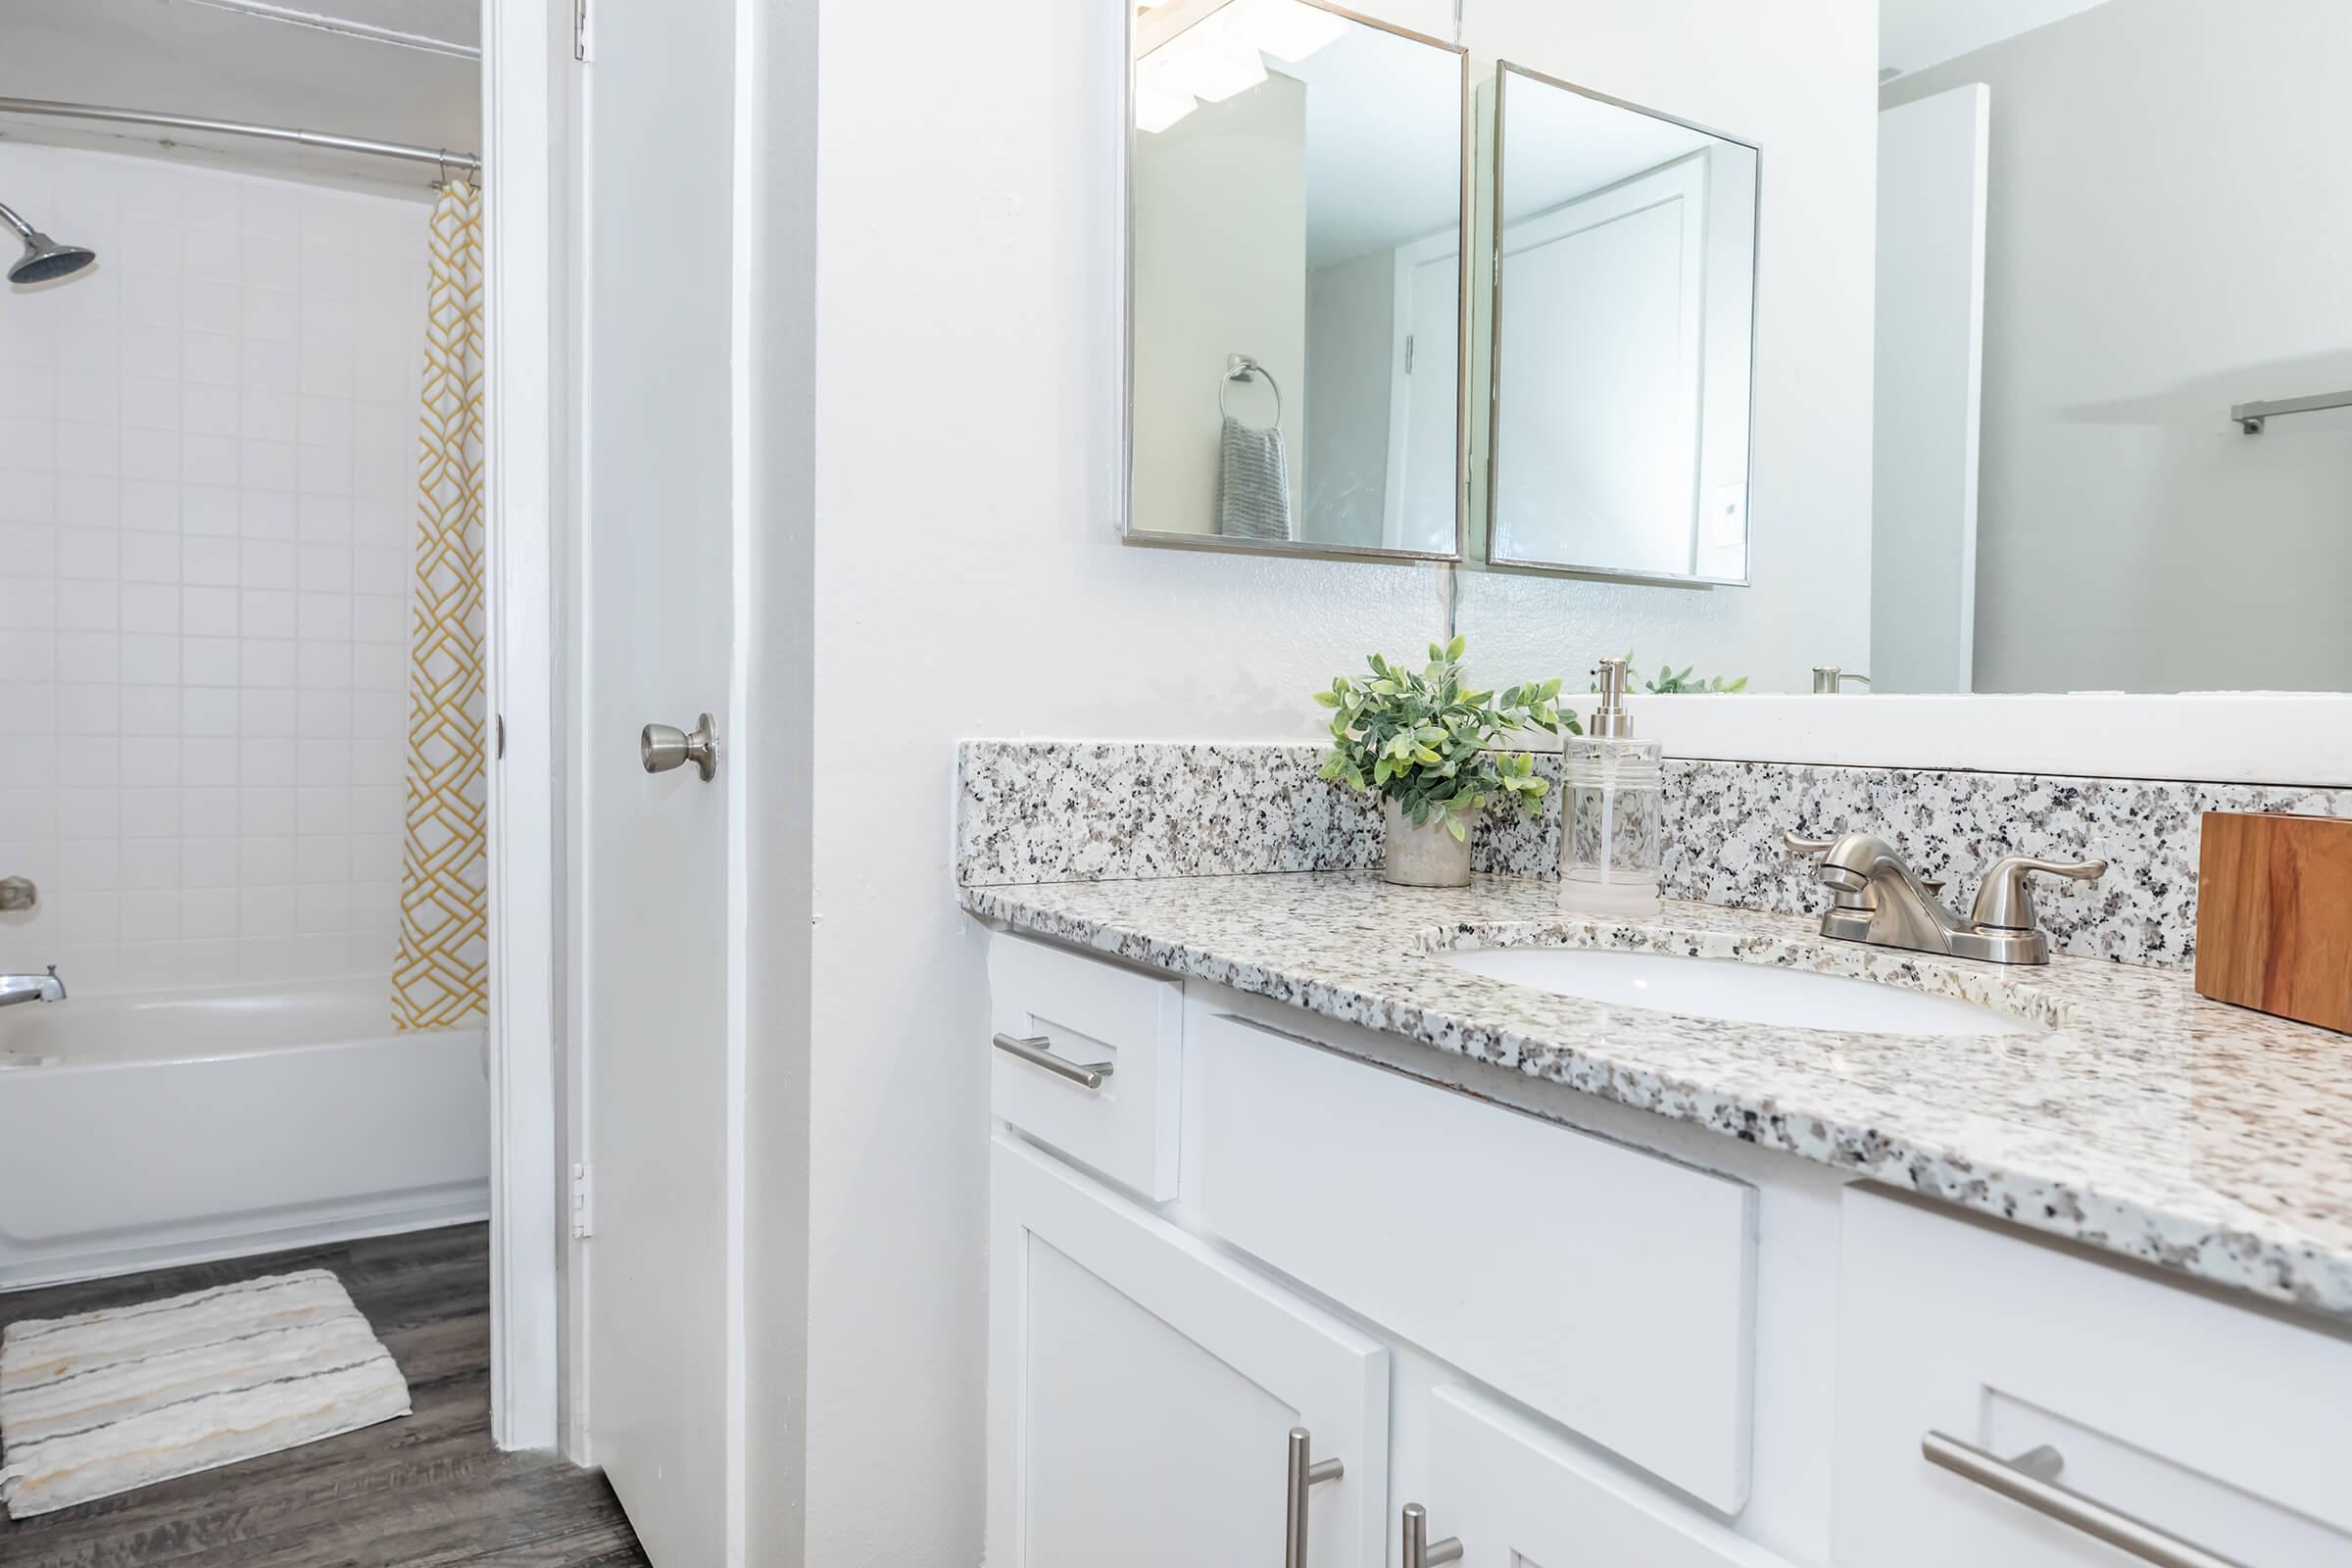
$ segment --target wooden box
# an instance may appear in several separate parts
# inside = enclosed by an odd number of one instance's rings
[[[2339,1031],[2352,1032],[2352,820],[2290,815],[2213,812],[2203,815],[2195,989],[2206,997]]]

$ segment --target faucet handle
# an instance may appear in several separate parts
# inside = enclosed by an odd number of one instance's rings
[[[2034,858],[2012,856],[1998,858],[1987,872],[1978,892],[1971,917],[1976,926],[1997,930],[2033,931],[2039,927],[2028,878],[2035,873],[2078,880],[2095,880],[2106,872],[2109,863],[2101,858],[2076,862],[2061,862]]]
[[[1791,829],[1783,834],[1784,845],[1788,852],[1797,856],[1819,858],[1825,856],[1837,843],[1837,839],[1811,840],[1802,838]]]

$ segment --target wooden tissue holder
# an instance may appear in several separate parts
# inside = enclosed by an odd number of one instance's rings
[[[2195,988],[2204,997],[2344,1032],[2352,1032],[2352,820],[2290,815],[2210,812],[2203,815]]]

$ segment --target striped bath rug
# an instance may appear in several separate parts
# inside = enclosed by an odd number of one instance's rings
[[[12,1518],[23,1519],[372,1425],[411,1412],[409,1390],[391,1356],[331,1271],[313,1270],[248,1281],[143,1304],[10,1324],[0,1340],[0,1498]]]

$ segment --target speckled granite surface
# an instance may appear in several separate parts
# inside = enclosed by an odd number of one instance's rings
[[[1359,872],[1150,879],[963,888],[959,897],[973,914],[1181,975],[1200,978],[1507,1068],[2276,1300],[2352,1317],[2352,1039],[2202,1001],[2182,974],[2064,957],[2042,970],[2004,970],[1824,942],[1804,917],[1677,903],[1655,923],[1625,927],[1559,917],[1549,884],[1488,875],[1461,892],[1396,889]],[[1986,1004],[2050,1026],[2042,1035],[1928,1039],[1770,1028],[1610,1007],[1462,973],[1434,956],[1445,946],[1594,945],[1729,957],[1886,981]]]
[[[2204,810],[2278,810],[2352,817],[2352,790],[2287,789],[2140,780],[2102,781],[2033,775],[1669,760],[1664,886],[1669,896],[1747,908],[1802,912],[1820,904],[1808,867],[1788,858],[1779,836],[1791,827],[1816,838],[1860,828],[1884,834],[1922,875],[1948,882],[1947,901],[1965,911],[1982,869],[2004,853],[2109,859],[2112,869],[2098,884],[2042,883],[2036,898],[2057,952],[2180,968],[2193,962],[2199,817]],[[1369,804],[1316,778],[1319,750],[1310,746],[1214,746],[1162,743],[967,742],[961,749],[956,880],[966,886],[1145,877],[1360,869],[1379,864],[1380,815]],[[1474,861],[1481,870],[1550,877],[1558,871],[1557,795],[1538,819],[1490,816],[1474,841]],[[1539,762],[1556,782],[1558,757],[1539,755]]]

